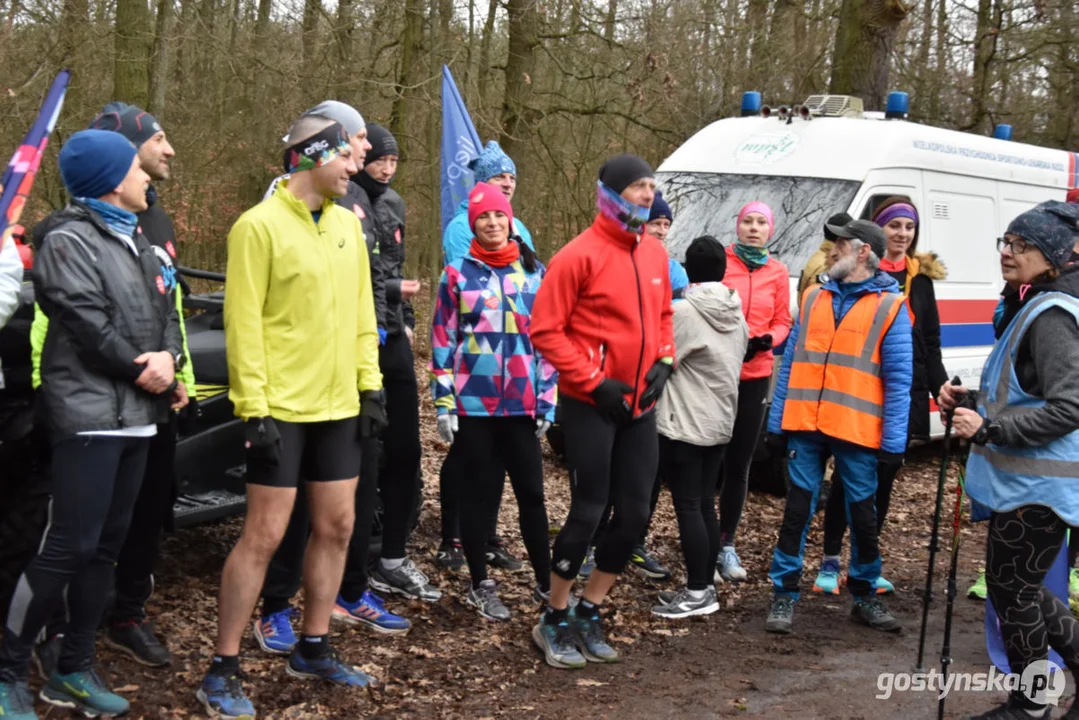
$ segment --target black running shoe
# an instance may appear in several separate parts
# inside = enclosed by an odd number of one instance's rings
[[[523,567],[522,561],[512,555],[507,549],[503,540],[498,538],[488,544],[486,552],[486,558],[487,564],[493,567],[513,572],[520,571]]]
[[[666,580],[671,577],[671,573],[669,569],[664,566],[652,555],[647,550],[644,546],[638,546],[632,552],[630,559],[631,564],[643,575],[648,578],[656,580]]]
[[[152,667],[162,667],[171,664],[171,656],[168,650],[155,635],[150,625],[145,622],[130,621],[109,625],[105,637],[105,644],[128,655],[141,664]]]
[[[460,541],[456,539],[450,542],[443,541],[437,550],[435,564],[441,569],[456,573],[466,569],[466,561]]]

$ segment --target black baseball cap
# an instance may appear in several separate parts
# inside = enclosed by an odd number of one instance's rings
[[[886,250],[886,238],[884,232],[876,223],[869,220],[858,219],[850,221],[844,225],[837,225],[827,224],[826,228],[838,238],[857,239],[867,244],[878,258],[884,258]]]

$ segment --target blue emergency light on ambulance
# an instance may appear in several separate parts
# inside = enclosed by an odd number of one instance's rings
[[[908,198],[920,211],[918,250],[935,252],[948,268],[948,278],[934,283],[941,326],[942,359],[949,376],[959,375],[967,386],[975,388],[994,339],[992,316],[1002,287],[996,241],[1012,218],[1046,199],[1064,200],[1068,190],[1079,185],[1076,153],[1011,142],[1010,128],[997,126],[993,138],[904,121],[910,109],[906,93],[889,94],[886,112],[866,112],[859,98],[837,95],[814,95],[782,114],[763,104],[758,92],[744,94],[741,117],[718,120],[697,132],[660,165],[656,180],[675,213],[667,243],[677,260],[694,237],[711,233],[725,244],[732,242],[736,215],[743,205],[756,199],[768,203],[775,213],[775,233],[768,248],[790,269],[793,288],[809,256],[820,246],[825,218],[844,210],[856,218],[869,218],[883,200],[894,195]],[[944,433],[934,412],[933,433]]]

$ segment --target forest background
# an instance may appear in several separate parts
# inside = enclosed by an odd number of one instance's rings
[[[607,155],[628,149],[656,165],[696,131],[715,120],[738,114],[742,91],[760,90],[767,105],[795,104],[820,91],[861,96],[867,110],[882,110],[889,89],[910,92],[911,121],[987,135],[998,122],[1012,124],[1016,141],[1075,150],[1079,140],[1079,6],[1074,0],[573,0],[31,0],[0,0],[0,150],[14,151],[36,114],[44,92],[60,67],[74,70],[66,102],[23,221],[27,226],[66,200],[54,159],[65,137],[85,126],[105,102],[117,99],[140,105],[159,118],[177,152],[171,181],[158,189],[177,227],[183,264],[223,270],[227,230],[242,211],[257,202],[281,167],[281,137],[294,116],[325,98],[342,99],[394,132],[403,158],[394,186],[408,201],[409,276],[431,277],[440,266],[439,169],[441,65],[449,64],[482,139],[498,139],[517,164],[519,183],[514,212],[531,228],[542,257],[548,257],[592,220],[596,170]]]

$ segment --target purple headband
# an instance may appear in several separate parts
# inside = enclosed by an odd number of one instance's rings
[[[907,218],[912,220],[917,225],[919,222],[918,214],[915,208],[911,204],[905,203],[897,203],[886,208],[879,213],[875,219],[876,224],[883,228],[892,220],[898,218]]]

